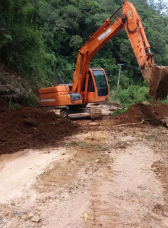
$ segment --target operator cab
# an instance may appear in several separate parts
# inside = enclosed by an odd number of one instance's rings
[[[86,76],[83,82],[82,91],[86,93],[86,87],[87,89],[87,102],[89,103],[102,101],[109,100],[109,88],[107,78],[105,74],[105,71],[101,68],[90,68],[88,72],[89,77],[88,81],[88,85],[86,85],[87,83]]]
[[[108,86],[104,70],[103,70],[99,68],[97,69],[92,69],[92,71],[96,84],[98,96],[107,96],[109,92],[108,87]]]

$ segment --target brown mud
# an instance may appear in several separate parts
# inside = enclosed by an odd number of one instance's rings
[[[0,154],[7,153],[11,153],[28,148],[41,148],[48,145],[49,146],[55,145],[66,136],[71,134],[76,131],[76,127],[74,123],[67,119],[61,117],[57,115],[53,112],[43,111],[38,109],[32,108],[23,107],[18,109],[13,110],[9,110],[2,108],[0,110]]]
[[[57,115],[53,112],[45,111],[33,108],[27,108],[25,107],[13,110],[8,110],[1,106],[0,113],[0,154],[17,152],[17,151],[28,148],[41,148],[47,146],[53,146],[58,144],[65,136],[72,135],[78,132],[80,133],[84,130],[76,123],[67,119],[61,117]],[[122,114],[115,116],[110,116],[103,119],[103,125],[111,127],[118,125],[127,124],[147,124],[155,126],[163,125],[162,119],[168,116],[168,105],[159,103],[154,105],[145,105],[141,103],[133,104],[124,114]],[[97,126],[93,124],[88,126],[92,130],[97,129]]]
[[[17,141],[21,143],[25,136],[28,142],[32,143],[28,148],[16,153],[0,155],[0,187],[1,191],[0,198],[0,228],[92,228],[98,227],[113,228],[168,228],[168,139],[168,128],[164,127],[161,119],[168,115],[168,105],[158,104],[154,106],[138,103],[130,107],[123,115],[105,117],[101,120],[91,121],[90,119],[70,121],[59,117],[52,112],[45,112],[40,110],[25,108],[14,110],[1,110],[1,125],[4,129],[3,135],[11,135],[7,139],[11,144],[6,144],[6,150],[12,150],[17,144],[17,148],[21,148]],[[14,128],[20,132],[18,141]],[[38,128],[42,135],[36,133]],[[15,125],[9,125],[13,120]],[[34,139],[37,145],[32,144]]]
[[[147,123],[151,125],[156,126],[163,125],[162,120],[163,119],[168,116],[168,104],[156,103],[153,105],[147,105],[140,103],[136,103],[138,104],[131,105],[129,109],[126,112],[115,117],[114,118],[113,120],[115,124],[137,123]]]

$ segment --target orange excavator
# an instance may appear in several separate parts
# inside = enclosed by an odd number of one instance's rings
[[[150,47],[139,16],[133,4],[127,1],[124,1],[119,9],[108,19],[101,26],[94,34],[90,35],[88,40],[79,51],[77,58],[76,67],[73,78],[73,84],[55,84],[55,86],[40,89],[39,91],[41,106],[55,106],[57,107],[66,106],[66,110],[64,108],[61,115],[66,116],[74,112],[80,112],[81,107],[85,107],[88,103],[96,103],[109,100],[109,88],[107,78],[105,72],[102,68],[89,68],[89,64],[93,56],[111,39],[123,28],[124,28],[128,36],[141,71],[142,75],[147,81],[150,88],[149,93],[153,98],[155,100],[162,100],[166,98],[168,93],[168,71],[167,67],[154,65],[154,54],[150,52]],[[112,22],[113,19],[120,10],[123,13]],[[91,111],[85,108],[86,112],[90,112]]]

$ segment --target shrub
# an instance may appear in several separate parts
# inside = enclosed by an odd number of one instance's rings
[[[120,102],[121,104],[125,106],[130,105],[134,103],[136,103],[140,101],[146,101],[150,99],[149,94],[148,96],[148,91],[149,91],[148,87],[144,86],[141,87],[137,85],[132,85],[127,89],[119,89],[119,91],[115,91],[113,95],[111,96],[113,97],[112,100],[116,100]]]

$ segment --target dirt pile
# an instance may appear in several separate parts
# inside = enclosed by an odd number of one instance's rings
[[[40,148],[44,146],[56,145],[63,137],[69,135],[73,134],[77,127],[70,120],[64,119],[57,115],[53,112],[48,112],[40,110],[33,108],[28,108],[24,107],[18,109],[12,110],[8,110],[0,107],[0,154],[7,153],[12,153],[27,148]]]
[[[25,107],[13,110],[8,110],[3,107],[0,107],[0,154],[5,153],[11,153],[16,152],[23,149],[30,148],[41,148],[47,146],[52,146],[56,145],[66,136],[74,134],[78,131],[82,132],[92,130],[99,130],[99,122],[102,120],[96,120],[96,124],[92,124],[92,120],[85,120],[90,122],[87,127],[83,127],[84,120],[77,120],[78,125],[70,120],[63,118],[57,115],[53,112],[45,111],[33,108],[27,108]],[[141,103],[138,103],[131,106],[125,113],[115,116],[109,116],[109,118],[103,119],[103,129],[113,126],[123,124],[139,123],[148,124],[156,126],[163,125],[162,119],[168,117],[168,105],[159,103],[154,105],[145,105]]]
[[[133,105],[124,113],[114,117],[113,120],[115,124],[137,123],[140,122],[144,123],[148,123],[155,126],[163,125],[162,119],[168,117],[168,105],[166,104],[158,103],[154,105],[147,105],[140,103],[138,103]]]

